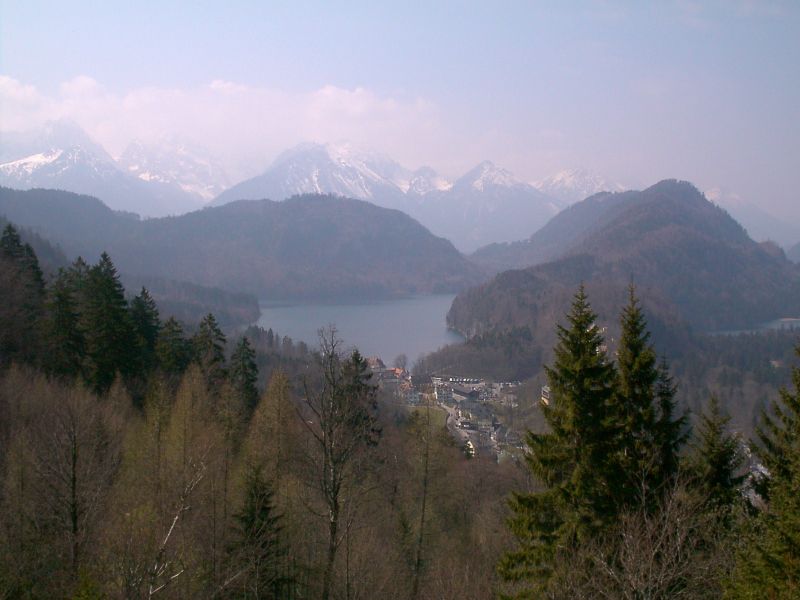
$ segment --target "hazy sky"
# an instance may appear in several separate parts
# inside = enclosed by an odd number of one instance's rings
[[[635,187],[667,177],[689,179],[702,188],[724,186],[776,213],[800,218],[800,1],[741,1],[433,2],[280,2],[149,2],[0,0],[0,130],[20,130],[54,117],[70,116],[115,155],[133,138],[153,139],[171,133],[205,145],[241,175],[264,169],[278,152],[301,141],[351,141],[383,151],[412,169],[426,163],[450,176],[458,175],[486,157],[531,181],[561,169],[581,166]]]

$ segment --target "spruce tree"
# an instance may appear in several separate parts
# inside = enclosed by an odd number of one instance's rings
[[[629,300],[620,317],[621,335],[617,354],[618,378],[610,412],[617,444],[617,510],[642,506],[654,507],[664,487],[676,475],[679,450],[685,438],[682,433],[685,417],[674,419],[674,389],[666,365],[658,366],[655,352],[650,342],[651,335],[640,303],[631,284],[629,291]]]
[[[81,328],[77,302],[67,274],[62,268],[50,287],[46,304],[46,313],[43,325],[43,362],[46,370],[52,374],[69,377],[79,375],[82,371],[85,358],[86,344],[84,333]]]
[[[768,473],[756,488],[766,502],[740,549],[727,597],[747,599],[792,599],[800,596],[800,366],[792,369],[793,390],[782,389],[778,400],[771,408],[771,412],[762,412],[762,423],[757,432],[758,442],[753,449]],[[800,346],[796,351],[800,356]]]
[[[86,336],[86,346],[89,365],[88,380],[96,393],[103,393],[109,389],[117,374],[127,375],[133,372],[136,366],[136,339],[125,296],[124,290],[115,267],[107,253],[103,253],[98,263],[90,269],[86,289],[86,312],[84,316]]]
[[[22,260],[25,255],[24,245],[18,232],[13,225],[8,224],[4,229],[0,239],[0,252],[6,258],[14,260]]]
[[[35,253],[29,244],[23,243],[16,229],[10,224],[4,228],[0,241],[0,302],[0,364],[15,360],[31,363],[37,362],[41,353],[39,330],[44,308],[45,287],[42,273]]]
[[[131,302],[130,309],[131,319],[137,336],[140,356],[140,366],[145,371],[149,371],[155,367],[156,361],[156,347],[161,327],[157,305],[146,288],[142,287],[140,294],[134,297]]]
[[[732,507],[742,498],[741,489],[745,479],[742,470],[745,458],[740,438],[729,431],[730,416],[723,411],[716,396],[711,396],[707,410],[700,415],[690,463],[697,484],[707,499],[711,509],[720,511],[723,516],[727,515]]]
[[[213,314],[209,313],[200,323],[198,331],[193,338],[192,342],[194,357],[202,372],[209,390],[217,393],[226,376],[225,363],[225,351],[226,339],[220,328]]]
[[[256,386],[258,377],[258,368],[255,361],[256,354],[247,337],[243,336],[237,344],[231,357],[228,371],[229,381],[233,391],[237,396],[238,403],[246,410],[248,414],[254,410],[259,398],[258,390]]]
[[[174,317],[170,317],[159,331],[155,347],[155,352],[158,365],[161,371],[176,383],[191,362],[192,350],[190,341],[185,337],[182,326]]]
[[[785,482],[792,478],[792,459],[800,449],[800,367],[795,367],[792,371],[793,392],[785,388],[780,391],[779,401],[771,405],[771,413],[766,410],[762,411],[761,422],[756,431],[757,440],[754,446],[754,451],[770,475],[757,481],[757,492],[768,500],[773,482]],[[800,345],[795,352],[800,357]]]
[[[558,552],[592,536],[614,515],[612,482],[608,480],[609,462],[614,450],[608,410],[614,390],[615,368],[607,359],[603,338],[582,285],[574,298],[567,327],[559,326],[554,366],[545,368],[551,392],[549,404],[541,406],[550,431],[544,433],[528,433],[526,442],[530,451],[526,457],[529,467],[546,490],[529,494],[515,493],[511,501],[512,516],[509,525],[519,547],[504,556],[499,566],[501,575],[508,581],[532,585],[518,597],[533,597],[547,589]]]
[[[284,596],[290,585],[287,576],[286,551],[281,541],[281,516],[277,513],[274,503],[272,487],[266,479],[260,466],[249,466],[245,476],[245,494],[243,506],[234,516],[234,524],[228,551],[229,572],[236,574],[225,591],[235,597],[276,599]]]
[[[660,451],[660,461],[662,473],[666,481],[678,473],[680,466],[680,453],[689,438],[690,432],[688,425],[688,412],[684,411],[682,415],[676,418],[677,407],[676,394],[677,388],[671,375],[667,361],[662,358],[658,368],[658,376],[655,393],[658,410],[658,418],[655,425],[656,444]]]

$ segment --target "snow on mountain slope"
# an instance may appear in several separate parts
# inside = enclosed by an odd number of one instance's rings
[[[619,183],[607,179],[584,169],[573,169],[562,171],[532,184],[542,192],[568,205],[577,202],[602,191],[615,192],[625,191],[626,187]]]
[[[175,187],[198,198],[198,205],[210,201],[231,185],[224,169],[217,160],[213,158],[205,151],[174,139],[167,138],[156,144],[145,144],[137,139],[129,145],[118,160],[120,167],[128,173],[146,182],[156,182]]]
[[[39,153],[0,165],[0,172],[7,177],[13,177],[21,180],[25,177],[29,177],[37,170],[48,164],[58,160],[63,153],[63,150],[51,150]]]
[[[162,216],[195,210],[202,205],[202,198],[171,184],[158,181],[146,181],[125,173],[108,153],[75,124],[68,121],[56,121],[30,132],[3,134],[2,152],[0,156],[0,185],[18,189],[51,188],[95,196],[114,209],[132,212],[145,216]]]
[[[308,144],[299,145],[279,155],[268,169],[260,175],[236,185],[224,192],[214,200],[213,204],[220,205],[234,200],[267,198],[275,200],[282,200],[297,194],[312,193],[327,193],[371,201],[379,205],[396,208],[399,200],[409,189],[413,174],[391,159],[380,154],[359,149],[351,144]]]
[[[505,188],[523,187],[527,185],[518,180],[512,173],[495,165],[490,161],[484,161],[477,166],[462,177],[454,184],[457,187],[469,186],[479,191],[483,191],[491,187],[507,187]]]
[[[429,167],[422,167],[414,172],[408,184],[407,194],[421,196],[434,191],[448,191],[454,186],[451,182]]]
[[[311,193],[327,193],[367,200],[380,206],[402,210],[416,219],[435,234],[447,238],[463,251],[470,251],[494,241],[509,241],[527,238],[559,210],[557,203],[530,185],[521,181],[508,171],[486,160],[453,183],[426,166],[412,172],[384,155],[360,149],[350,144],[303,144],[281,154],[263,174],[239,184],[220,195],[212,204],[219,205],[235,200],[265,198],[281,200],[296,194]]]

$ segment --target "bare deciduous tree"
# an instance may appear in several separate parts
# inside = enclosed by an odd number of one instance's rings
[[[315,486],[321,495],[328,527],[328,538],[321,597],[326,600],[331,596],[335,565],[339,548],[351,530],[354,518],[354,502],[357,488],[363,477],[359,467],[365,450],[376,443],[379,435],[373,413],[376,407],[376,387],[370,383],[371,374],[367,368],[366,362],[356,350],[347,357],[343,357],[335,328],[331,327],[320,333],[320,363],[321,379],[318,387],[306,382],[302,408],[298,412],[312,439],[311,450],[308,455]]]

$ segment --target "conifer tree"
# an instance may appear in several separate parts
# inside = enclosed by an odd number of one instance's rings
[[[741,498],[741,487],[745,479],[742,470],[745,458],[740,439],[729,431],[730,416],[720,407],[717,397],[712,395],[707,408],[700,416],[693,452],[690,463],[698,484],[712,509],[727,513]]]
[[[0,363],[16,360],[20,360],[31,363],[36,361],[40,353],[39,324],[43,314],[45,288],[42,273],[34,251],[29,244],[23,243],[16,229],[9,223],[0,237],[0,300]]]
[[[225,351],[226,339],[220,328],[213,314],[209,313],[200,323],[199,328],[192,341],[194,356],[195,360],[200,367],[206,381],[207,386],[210,391],[218,392],[226,376],[225,363]]]
[[[258,377],[258,368],[255,361],[256,354],[247,337],[243,336],[237,344],[231,357],[228,373],[231,386],[238,399],[238,403],[249,413],[254,410],[259,398],[258,391],[256,385]]]
[[[146,371],[150,371],[156,365],[156,347],[161,327],[157,305],[146,288],[142,287],[140,294],[134,297],[130,306],[131,319],[137,336],[140,355],[140,365]]]
[[[621,336],[617,354],[618,376],[616,390],[611,405],[611,417],[617,441],[617,473],[619,481],[615,488],[618,494],[617,509],[622,510],[640,505],[654,506],[665,486],[676,474],[678,463],[677,456],[684,439],[682,431],[685,417],[674,419],[674,388],[665,365],[658,366],[655,352],[650,342],[650,333],[639,301],[631,284],[629,291],[629,302],[620,315]]]
[[[662,358],[658,368],[658,375],[655,392],[659,415],[655,425],[656,444],[660,451],[660,459],[661,471],[666,481],[677,474],[680,466],[680,453],[689,438],[690,432],[688,425],[688,411],[676,417],[677,407],[676,394],[677,388],[671,375],[667,361]]]
[[[192,350],[190,341],[185,337],[182,326],[174,317],[170,317],[159,331],[155,347],[155,352],[158,364],[162,372],[173,380],[173,384],[177,382],[180,376],[186,369],[191,362]]]
[[[86,312],[84,316],[87,354],[89,359],[89,381],[96,393],[103,393],[109,389],[118,372],[124,375],[131,373],[135,368],[135,336],[123,288],[116,269],[107,253],[102,253],[99,263],[90,269],[86,290]]]
[[[554,365],[546,369],[551,391],[550,402],[542,408],[550,430],[546,433],[528,433],[527,442],[530,452],[525,458],[534,474],[546,491],[529,494],[515,493],[511,501],[512,516],[509,525],[518,542],[518,548],[504,556],[499,566],[501,575],[509,582],[528,583],[534,587],[521,592],[519,597],[534,597],[547,588],[558,550],[590,537],[613,513],[611,482],[606,477],[613,446],[613,432],[608,423],[608,408],[614,391],[615,369],[606,356],[603,339],[583,286],[574,297],[567,327],[559,326]]]
[[[86,346],[84,333],[81,329],[77,303],[67,273],[61,269],[50,287],[46,304],[46,313],[43,325],[43,361],[45,369],[52,374],[69,377],[79,375],[82,371]]]
[[[264,476],[262,467],[250,465],[245,475],[245,495],[242,507],[234,516],[234,524],[231,534],[232,539],[228,546],[229,577],[225,587],[227,592],[237,597],[246,597],[272,599],[284,597],[283,591],[288,589],[289,583],[286,577],[286,551],[281,541],[281,516],[277,513],[273,499],[274,495],[272,487]]]
[[[787,389],[781,389],[779,401],[771,405],[771,412],[762,411],[761,422],[756,431],[757,442],[754,446],[754,451],[769,473],[769,477],[763,478],[757,482],[757,490],[765,499],[769,499],[770,490],[774,482],[786,482],[792,478],[792,459],[800,449],[800,367],[795,367],[792,371],[793,392]],[[800,357],[800,345],[795,352]]]
[[[771,412],[762,412],[762,423],[757,432],[759,444],[754,444],[756,453],[769,474],[758,482],[757,490],[766,502],[739,553],[728,593],[731,598],[752,599],[768,598],[779,600],[797,598],[800,594],[800,366],[792,369],[793,390],[781,389],[779,400],[771,406]],[[800,347],[796,351],[800,356]]]

